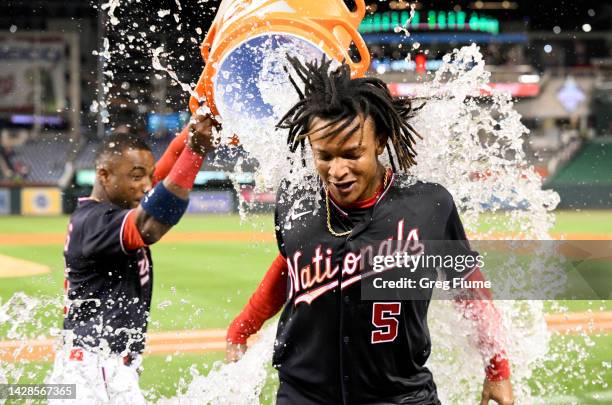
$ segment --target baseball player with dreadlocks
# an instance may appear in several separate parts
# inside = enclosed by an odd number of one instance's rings
[[[235,361],[245,352],[247,339],[284,306],[278,325],[273,362],[279,373],[277,404],[440,404],[431,372],[424,365],[430,354],[431,343],[427,323],[428,300],[362,301],[360,285],[365,279],[363,269],[357,267],[359,247],[377,241],[417,238],[424,241],[446,240],[460,242],[470,252],[465,233],[452,197],[442,186],[430,183],[401,181],[415,161],[414,143],[418,135],[409,122],[414,113],[410,100],[392,98],[384,82],[374,78],[351,78],[349,67],[345,64],[332,71],[329,60],[304,64],[295,59],[289,59],[304,87],[303,94],[296,85],[300,100],[279,123],[279,127],[288,129],[288,143],[291,151],[310,146],[316,170],[322,184],[319,204],[309,202],[305,188],[292,195],[288,182],[282,182],[278,193],[275,220],[279,254],[245,307],[228,329],[227,358]],[[490,291],[473,289],[456,298],[456,307],[477,324],[479,348],[486,362],[482,404],[494,400],[501,404],[513,404],[509,364],[499,337],[499,315],[492,304]],[[476,266],[461,276],[469,280],[485,280]],[[392,166],[386,169],[378,159],[387,150]]]

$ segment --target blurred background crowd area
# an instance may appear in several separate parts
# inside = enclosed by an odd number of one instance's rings
[[[94,180],[93,159],[100,140],[113,131],[136,132],[149,141],[157,158],[189,118],[187,106],[189,95],[166,71],[154,70],[151,51],[163,47],[161,64],[187,85],[196,82],[204,65],[198,49],[215,14],[219,1],[205,0],[156,1],[138,0],[118,2],[47,0],[10,0],[0,3],[0,213],[19,213],[23,188],[57,189],[61,212],[71,212],[75,197],[89,192]],[[545,185],[561,193],[561,208],[608,208],[612,206],[612,4],[604,1],[371,1],[366,1],[368,11],[359,29],[373,57],[369,74],[384,79],[395,96],[412,96],[435,74],[447,52],[476,42],[491,73],[491,87],[510,92],[529,132],[525,137],[525,146],[529,161],[544,179]],[[240,147],[219,149],[214,155],[208,156],[195,185],[208,193],[199,206],[202,211],[220,212],[236,210],[236,193],[267,208],[275,200],[270,192],[253,191],[256,163]],[[240,188],[237,192],[229,179],[238,166]],[[35,197],[42,207],[52,205],[44,193]],[[485,90],[475,97],[482,103],[490,102]],[[395,27],[404,25],[411,35],[397,34]]]

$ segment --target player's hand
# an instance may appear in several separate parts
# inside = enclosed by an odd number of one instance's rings
[[[228,342],[226,346],[226,360],[229,364],[229,362],[235,362],[241,359],[247,349],[247,345],[243,344],[236,344]]]
[[[481,405],[488,405],[490,400],[492,400],[501,405],[511,405],[515,404],[512,387],[511,383],[509,379],[500,381],[490,381],[485,378],[482,395]]]
[[[189,131],[188,146],[197,153],[204,155],[214,149],[217,143],[214,135],[213,128],[219,130],[221,126],[220,125],[211,114],[206,114],[202,115],[195,115],[191,120],[189,126]]]

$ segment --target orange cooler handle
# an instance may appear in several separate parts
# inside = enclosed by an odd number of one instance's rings
[[[352,21],[353,26],[359,26],[364,16],[365,16],[366,10],[365,0],[355,0],[356,7],[355,11],[350,12],[350,18]]]
[[[346,30],[355,44],[360,56],[360,62],[354,62],[350,57],[348,50],[343,49],[346,59],[347,64],[351,65],[353,71],[359,76],[364,75],[370,65],[370,56],[368,48],[363,39],[354,26],[344,20],[317,19],[317,22],[329,29],[334,36],[339,39],[335,33],[334,28],[340,26]]]
[[[200,50],[201,50],[201,54],[205,63],[206,63],[209,56],[211,46],[215,38],[217,29],[217,24],[213,24],[210,28],[203,42],[202,43]]]

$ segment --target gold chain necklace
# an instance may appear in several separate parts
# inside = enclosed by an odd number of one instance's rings
[[[325,199],[327,214],[327,227],[329,231],[333,236],[340,237],[346,236],[352,232],[352,229],[344,232],[338,232],[334,231],[331,225],[331,214],[329,200],[329,190],[325,187]],[[389,176],[389,170],[385,169],[385,174],[383,182],[383,190],[386,189]]]

